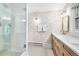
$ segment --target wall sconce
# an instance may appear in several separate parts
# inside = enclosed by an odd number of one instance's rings
[[[35,17],[34,19],[35,25],[39,25],[40,23],[40,18],[39,17]]]
[[[26,19],[22,19],[22,22],[26,22]]]

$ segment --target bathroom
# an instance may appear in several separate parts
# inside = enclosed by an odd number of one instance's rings
[[[79,17],[79,10],[78,12],[79,7],[79,3],[0,3],[0,34],[0,56],[78,56],[79,54],[79,47],[78,49],[79,43],[79,39],[78,41],[79,35],[79,19],[78,21]]]

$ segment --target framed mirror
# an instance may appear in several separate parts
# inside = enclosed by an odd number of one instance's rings
[[[62,30],[63,34],[65,34],[69,32],[69,16],[67,15],[65,16],[63,16],[62,19]]]

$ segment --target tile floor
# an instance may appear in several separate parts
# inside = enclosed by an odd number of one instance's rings
[[[33,45],[31,43],[28,47],[29,52],[28,50],[29,56],[53,56],[53,52],[51,48],[45,47],[41,45],[35,45],[37,44]]]
[[[4,51],[0,51],[0,56],[20,56],[21,54],[21,52],[15,52],[3,50]]]

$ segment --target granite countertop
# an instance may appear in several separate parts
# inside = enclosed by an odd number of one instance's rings
[[[69,48],[73,50],[71,51],[74,51],[78,56],[79,54],[79,38],[74,37],[70,35],[67,35],[66,33],[66,35],[54,33],[51,33],[56,37],[62,42],[69,47],[71,47]]]

